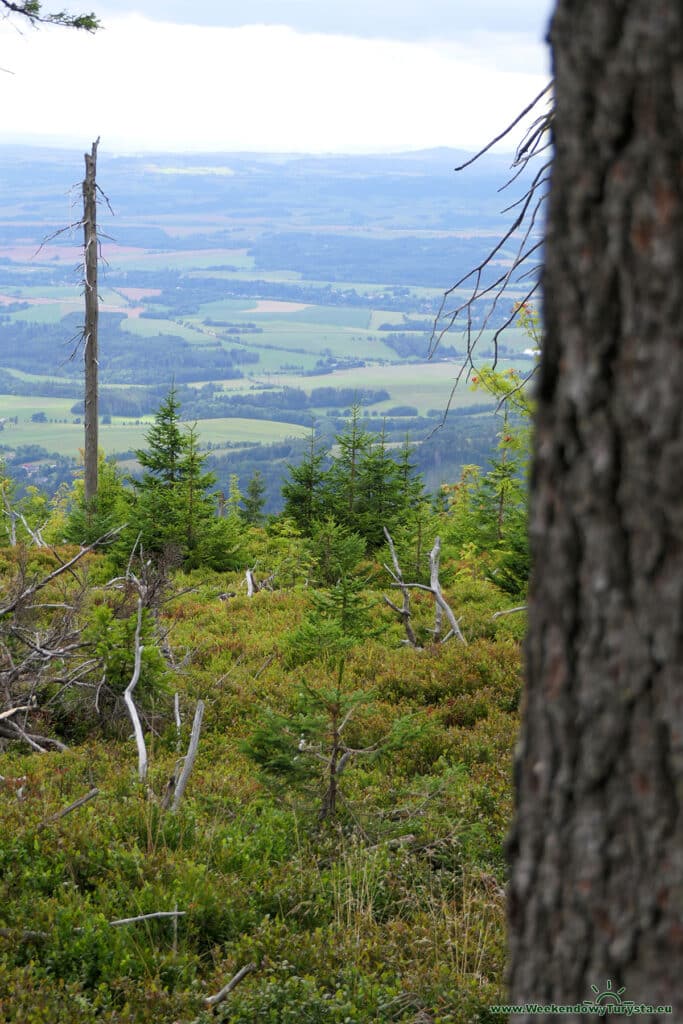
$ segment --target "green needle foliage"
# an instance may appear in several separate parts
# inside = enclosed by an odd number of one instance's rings
[[[526,589],[530,565],[527,531],[528,522],[527,479],[530,448],[530,420],[533,406],[518,372],[513,370],[501,373],[485,367],[472,380],[474,387],[487,391],[502,402],[503,416],[502,428],[498,435],[497,450],[485,474],[476,466],[465,467],[459,483],[450,489],[450,500],[444,531],[444,540],[451,547],[462,552],[466,549],[484,555],[488,561],[487,575],[501,589],[513,595],[522,594]]]
[[[125,489],[122,475],[113,461],[105,459],[104,453],[100,452],[98,470],[98,489],[94,499],[86,503],[83,474],[76,480],[72,492],[67,498],[68,510],[63,535],[66,540],[83,545],[90,544],[110,531],[127,523],[131,516],[130,501],[130,493]]]
[[[385,432],[370,432],[363,427],[360,406],[355,404],[347,428],[335,438],[336,445],[332,454],[328,455],[316,435],[312,432],[308,453],[298,466],[288,466],[289,476],[282,489],[285,505],[284,513],[293,520],[305,536],[315,536],[321,521],[331,520],[362,538],[366,551],[375,551],[384,544],[384,526],[393,534],[413,519],[424,499],[423,485],[410,459],[411,447],[406,441],[396,460],[387,444]],[[332,461],[326,470],[325,464],[329,457]]]
[[[349,532],[345,527],[338,525],[331,516],[314,526],[311,541],[311,548],[317,570],[317,581],[322,584],[333,585],[341,578],[352,573],[365,554],[365,540],[355,532]]]
[[[283,661],[286,668],[308,667],[317,674],[315,684],[303,676],[292,714],[287,716],[266,709],[256,730],[243,749],[268,778],[318,794],[320,800],[318,819],[333,818],[337,812],[342,772],[357,757],[375,755],[389,743],[389,738],[348,745],[346,731],[359,705],[372,705],[375,694],[361,688],[350,689],[345,682],[346,657],[352,649],[377,632],[371,618],[373,603],[367,596],[368,580],[354,572],[364,545],[362,539],[329,520],[317,531],[316,542],[324,552],[325,569],[329,577],[339,571],[339,576],[328,588],[311,592],[311,609],[301,625],[287,636],[283,645]]]
[[[322,491],[326,476],[324,466],[328,455],[314,428],[310,435],[308,451],[299,465],[288,465],[289,478],[282,487],[282,495],[284,499],[284,516],[291,519],[305,535],[311,535],[317,522],[324,517]]]
[[[265,482],[263,477],[259,470],[255,470],[248,482],[245,495],[243,499],[243,514],[245,521],[251,525],[261,525],[265,519],[262,510],[265,503]]]
[[[203,470],[207,456],[199,451],[196,426],[181,428],[180,405],[173,387],[156,414],[154,423],[146,435],[147,448],[136,451],[136,456],[144,471],[141,481],[132,481],[135,494],[132,509],[135,528],[143,551],[171,564],[183,564],[187,569],[203,565],[220,570],[235,567],[239,541],[239,524],[234,516],[217,518],[217,497],[209,492],[215,483],[215,476]]]
[[[352,745],[347,739],[354,713],[362,706],[371,706],[376,698],[374,692],[361,689],[350,689],[345,682],[345,658],[340,656],[332,679],[323,678],[315,685],[302,678],[296,704],[290,716],[275,713],[269,709],[263,714],[260,723],[250,739],[242,747],[243,751],[278,788],[290,787],[318,800],[318,821],[336,817],[342,797],[341,785],[343,772],[357,759],[377,757],[403,745],[408,737],[408,718],[396,719],[389,733],[377,740],[359,738]]]

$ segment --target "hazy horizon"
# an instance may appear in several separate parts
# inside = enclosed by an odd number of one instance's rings
[[[376,4],[370,12],[359,3],[315,3],[259,0],[244,13],[244,5],[201,0],[186,14],[187,4],[158,4],[153,0],[134,0],[110,13],[106,3],[97,9],[104,27],[93,35],[55,27],[21,31],[18,15],[0,20],[0,96],[4,115],[0,141],[63,148],[85,145],[99,135],[114,152],[266,152],[352,154],[399,152],[447,146],[471,152],[487,143],[537,95],[549,77],[547,49],[543,40],[550,0],[523,0],[514,20],[501,0],[484,0],[477,6],[434,0]]]

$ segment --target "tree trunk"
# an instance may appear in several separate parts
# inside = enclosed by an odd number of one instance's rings
[[[517,813],[510,842],[511,1001],[578,1003],[609,987],[637,1003],[674,1004],[673,1017],[654,1011],[641,1020],[683,1020],[683,435],[683,5],[676,0],[559,0],[551,29],[556,79],[555,152],[549,205],[544,286],[545,339],[539,380],[531,522],[533,565],[529,615],[526,710],[516,766]],[[514,1016],[515,1022],[557,1019],[551,1014]]]
[[[96,214],[97,204],[96,167],[98,139],[93,143],[91,154],[85,153],[85,177],[82,185],[83,205],[85,318],[83,337],[85,373],[84,419],[85,431],[84,464],[85,503],[91,502],[97,494],[98,480],[98,285],[97,277],[98,265],[98,248]]]

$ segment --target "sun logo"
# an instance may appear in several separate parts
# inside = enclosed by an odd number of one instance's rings
[[[605,990],[601,992],[597,985],[592,985],[591,988],[595,994],[595,998],[591,1000],[584,1000],[584,1002],[599,1004],[608,1000],[614,1005],[622,1005],[621,993],[625,992],[625,986],[615,991],[612,987],[612,982],[608,979]]]
[[[625,987],[614,990],[611,980],[607,980],[605,989],[601,991],[598,986],[592,984],[591,989],[595,996],[591,999],[584,999],[583,1003],[594,1006],[601,1005],[624,1006],[634,1006],[633,1000],[625,1001],[620,998],[625,991]]]

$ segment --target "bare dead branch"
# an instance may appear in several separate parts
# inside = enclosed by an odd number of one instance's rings
[[[29,733],[15,722],[11,720],[7,720],[4,722],[0,723],[0,735],[10,739],[21,739],[37,752],[43,753],[47,753],[44,744],[52,745],[61,752],[66,752],[69,748],[60,741],[54,738]]]
[[[463,635],[453,612],[440,591],[437,594],[432,587],[423,584],[415,583],[406,583],[404,586],[415,589],[420,589],[433,594],[436,600],[441,606],[446,615],[451,626],[452,634],[456,635],[461,642],[466,644],[467,642]],[[397,586],[397,584],[392,584],[392,586]],[[444,637],[444,642],[447,638],[448,637]]]
[[[0,721],[9,718],[16,713],[24,711],[32,710],[32,705],[24,705],[9,709],[0,713]]]
[[[519,208],[515,218],[483,260],[445,292],[435,319],[429,345],[429,357],[433,356],[445,334],[453,328],[458,317],[465,316],[466,353],[458,372],[441,421],[432,432],[442,426],[451,407],[456,390],[463,377],[467,379],[475,369],[474,352],[485,331],[489,330],[493,316],[510,283],[534,277],[533,282],[521,304],[528,302],[541,284],[537,267],[529,268],[529,259],[543,244],[543,237],[536,241],[532,239],[547,193],[549,161],[545,160],[522,196],[504,209],[503,214]],[[511,166],[514,172],[498,191],[508,188],[528,166],[530,162],[552,146],[549,137],[554,113],[552,108],[537,117],[527,129],[517,148]],[[473,163],[517,126],[551,91],[554,83],[550,82],[522,112],[497,136],[470,159],[455,169],[461,170]],[[503,247],[521,232],[520,239],[508,269],[490,282],[484,280],[484,273],[492,268]],[[517,306],[495,331],[491,343],[493,350],[493,367],[497,366],[499,335],[514,321],[517,311]],[[468,281],[473,281],[467,298],[454,309],[446,310],[448,299]],[[483,320],[479,318],[476,333],[473,332],[473,306],[489,296],[493,296]]]
[[[440,537],[436,537],[435,543],[429,556],[430,572],[430,584],[434,594],[440,593],[439,573],[440,569]],[[434,639],[437,643],[441,637],[443,610],[442,606],[437,599],[435,602],[435,623],[433,633]]]
[[[116,927],[148,920],[157,919],[172,918],[176,919],[181,916],[185,916],[187,912],[175,910],[173,911],[165,911],[153,912],[132,917],[114,920],[107,923],[111,926]]]
[[[184,762],[183,769],[176,787],[172,805],[172,812],[175,813],[178,809],[196,758],[199,742],[204,711],[205,706],[203,700],[198,700],[192,727],[190,742]]]
[[[518,606],[508,609],[499,611],[495,613],[490,617],[494,620],[500,617],[508,615],[522,612],[527,610],[527,604]]]
[[[15,940],[23,941],[44,940],[49,938],[49,933],[41,931],[17,928],[12,928],[0,927],[0,937]]]
[[[464,163],[455,168],[456,171],[460,171],[474,163],[478,159],[488,151],[498,142],[505,138],[541,100],[552,88],[553,83],[549,82],[544,88],[528,106],[524,108],[516,118],[500,133],[488,143],[478,152]]]
[[[64,572],[70,572],[73,566],[87,554],[99,546],[108,542],[118,535],[124,527],[121,526],[106,533],[89,545],[83,548],[67,562],[62,564],[55,570],[39,581],[24,589],[11,603],[0,609],[0,618],[16,609],[21,603],[46,586]]]
[[[385,567],[401,590],[403,598],[403,603],[400,609],[385,596],[386,603],[400,615],[406,632],[407,642],[413,647],[418,648],[419,644],[411,622],[410,593],[404,582],[393,541],[386,527],[382,528],[389,548],[394,569],[393,573],[386,565]]]
[[[139,680],[141,669],[142,654],[144,649],[140,642],[140,638],[142,623],[142,599],[138,596],[137,621],[135,636],[135,657],[133,674],[123,696],[133,725],[138,754],[138,773],[140,782],[144,783],[146,778],[148,761],[144,737],[139,715],[132,696],[134,690]]]
[[[180,701],[180,700],[178,691],[174,695],[174,719],[176,728],[177,742],[177,750],[179,751],[180,747],[181,731]]]
[[[207,1006],[213,1007],[221,1003],[247,975],[257,969],[256,962],[251,962],[242,967],[224,987],[219,992],[212,996],[206,997],[204,1001]]]
[[[39,255],[44,247],[56,238],[67,232],[71,232],[78,228],[82,227],[82,221],[80,220],[63,227],[42,239],[41,243],[33,255],[32,259]]]
[[[86,794],[59,811],[52,815],[38,826],[39,830],[47,827],[51,824],[59,820],[99,795],[100,791],[98,787],[94,787]]]
[[[253,677],[254,679],[258,679],[263,672],[270,666],[275,659],[275,654],[270,654],[264,662],[254,674]]]

